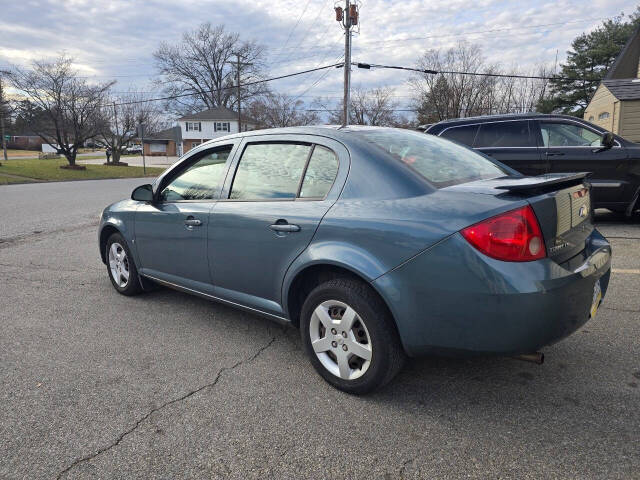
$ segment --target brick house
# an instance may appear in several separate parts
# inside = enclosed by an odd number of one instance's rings
[[[144,139],[144,144],[143,146],[145,155],[150,156],[182,156],[182,143],[181,128],[176,126],[150,135],[149,137]]]
[[[181,130],[182,146],[182,152],[185,153],[194,147],[206,141],[229,134],[238,132],[238,113],[225,107],[219,107],[206,110],[193,114],[184,116],[178,119],[179,126]],[[241,119],[242,125],[242,131],[254,130],[257,125],[256,121],[243,115]]]

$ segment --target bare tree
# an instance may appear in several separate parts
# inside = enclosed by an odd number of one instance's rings
[[[27,70],[17,69],[12,76],[13,86],[27,96],[27,102],[21,102],[20,114],[29,124],[31,129],[47,143],[56,146],[58,153],[65,156],[69,164],[66,168],[85,168],[76,164],[76,153],[86,140],[96,137],[100,133],[101,119],[101,109],[108,91],[114,82],[91,84],[79,77],[72,67],[73,59],[63,55],[52,62],[42,61],[33,61],[32,68]]]
[[[410,82],[415,94],[415,105],[420,123],[431,123],[446,119],[488,114],[519,113],[534,111],[539,101],[547,95],[547,81],[540,79],[526,79],[511,77],[494,77],[474,74],[480,73],[501,74],[515,74],[517,70],[503,71],[499,65],[486,63],[479,46],[462,41],[455,47],[444,51],[430,50],[425,53],[418,63],[419,68],[448,72],[465,72],[470,74],[455,73],[429,74],[421,74],[412,78]],[[548,76],[549,68],[541,66],[534,71],[534,76]]]
[[[162,126],[160,113],[154,102],[145,101],[142,95],[133,91],[113,99],[104,107],[100,134],[98,138],[99,143],[110,149],[112,156],[111,162],[116,165],[120,163],[120,158],[125,148],[138,134],[138,126],[143,125],[146,132],[155,132]]]
[[[161,43],[154,55],[157,70],[160,76],[157,83],[162,87],[167,96],[181,95],[181,97],[170,100],[167,105],[169,109],[180,114],[193,112],[197,109],[219,107],[236,108],[238,103],[236,84],[238,65],[235,58],[240,57],[240,76],[242,85],[263,79],[264,61],[264,48],[252,41],[241,41],[238,34],[225,31],[224,25],[213,26],[209,23],[204,23],[196,29],[183,34],[182,41],[177,44]],[[243,101],[266,91],[263,84],[241,88],[240,96]]]
[[[298,98],[285,94],[269,92],[252,102],[246,110],[248,115],[257,121],[263,127],[284,127],[317,124],[321,122],[318,113],[313,111],[306,111],[304,102]]]
[[[356,125],[387,126],[394,126],[404,124],[405,120],[398,115],[396,111],[399,104],[394,99],[395,90],[389,87],[382,87],[366,90],[360,87],[354,87],[351,92],[350,114],[349,123]],[[326,111],[329,117],[329,122],[335,124],[342,124],[342,102],[337,106],[327,99],[322,98],[318,98],[314,101],[314,105],[320,109]]]

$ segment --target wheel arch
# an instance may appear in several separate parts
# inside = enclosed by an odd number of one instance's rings
[[[100,254],[102,262],[106,264],[106,246],[108,239],[112,234],[116,233],[123,234],[115,225],[111,224],[105,224],[102,228],[100,232],[99,238],[99,242]]]
[[[355,270],[349,265],[333,261],[326,260],[324,261],[318,261],[305,266],[297,271],[284,291],[284,306],[291,324],[298,328],[300,324],[300,311],[305,300],[309,293],[317,286],[329,280],[336,278],[351,278],[359,281],[365,284],[381,299],[393,321],[396,331],[398,330],[397,322],[389,305],[385,298],[364,274]]]

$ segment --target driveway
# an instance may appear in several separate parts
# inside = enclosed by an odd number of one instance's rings
[[[541,366],[500,358],[460,359],[428,358],[410,361],[401,374],[381,392],[360,399],[332,389],[315,374],[302,351],[297,331],[228,307],[165,289],[131,298],[118,295],[111,286],[95,245],[98,209],[110,202],[128,195],[137,182],[132,179],[0,187],[0,284],[2,333],[0,337],[0,478],[381,478],[634,478],[640,470],[640,295],[640,219],[630,222],[608,213],[598,214],[598,222],[614,246],[614,266],[609,293],[597,317],[568,339],[545,349],[546,363]]]

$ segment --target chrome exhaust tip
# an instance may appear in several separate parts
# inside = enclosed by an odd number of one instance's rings
[[[512,357],[515,359],[532,363],[539,365],[542,365],[544,362],[544,354],[540,352],[533,352],[535,353],[523,354]]]

